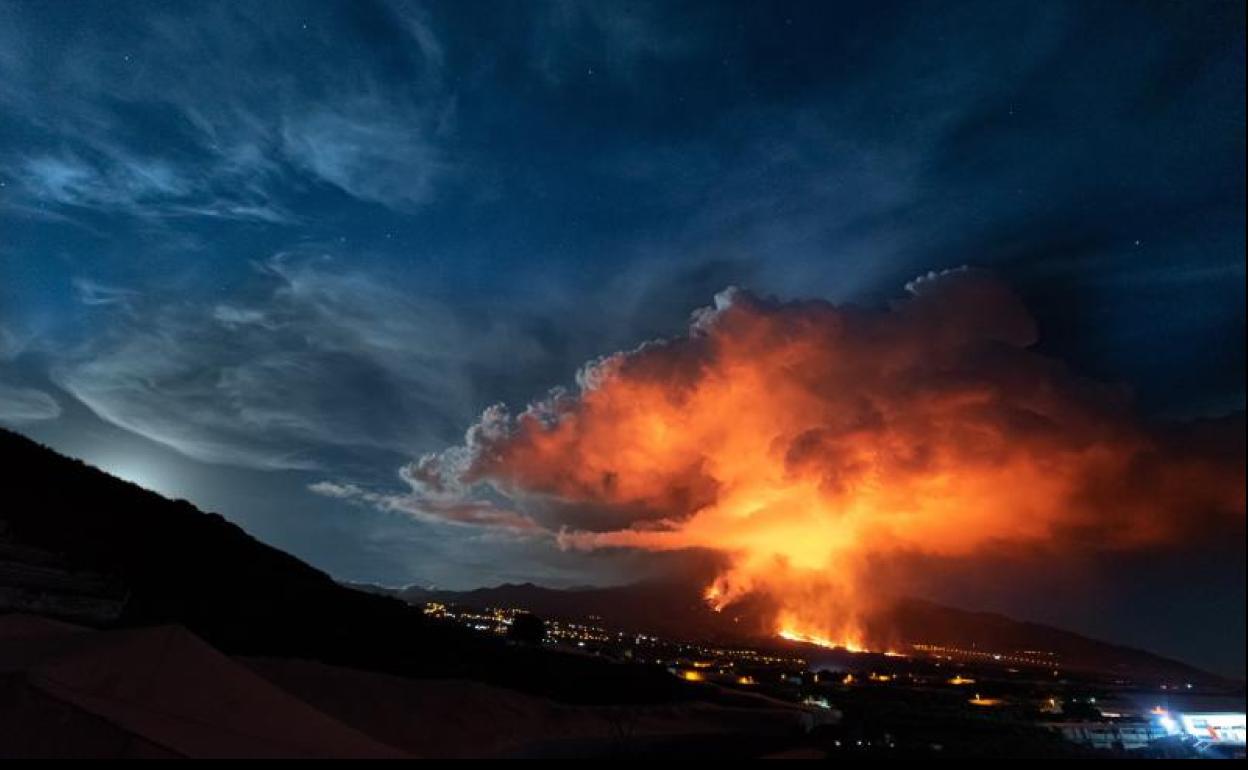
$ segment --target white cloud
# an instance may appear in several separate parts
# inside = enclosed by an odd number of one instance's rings
[[[205,216],[219,218],[276,222],[288,221],[289,216],[274,204],[260,200],[250,201],[217,194],[211,187],[213,171],[133,154],[121,147],[97,139],[92,150],[100,159],[92,163],[72,153],[35,155],[18,160],[7,172],[21,185],[20,190],[30,201],[124,213],[140,216]]]
[[[553,537],[554,533],[544,528],[533,519],[509,506],[496,504],[489,500],[463,498],[458,496],[430,497],[414,489],[411,493],[384,493],[365,489],[355,484],[330,481],[321,481],[308,485],[309,491],[330,498],[362,503],[381,511],[404,514],[428,523],[499,530],[521,536]]]
[[[73,284],[79,299],[84,305],[97,306],[113,305],[118,306],[126,306],[139,295],[136,291],[119,287],[109,286],[87,278],[78,277],[73,280]]]
[[[0,422],[11,423],[22,423],[55,419],[61,415],[61,407],[51,395],[36,389],[17,387],[0,384]]]
[[[354,484],[328,481],[320,481],[309,485],[308,489],[314,493],[323,496],[339,499],[351,499],[366,494],[360,487]]]
[[[429,121],[418,109],[411,109],[403,120],[388,120],[379,105],[366,103],[359,108],[352,106],[337,112],[322,110],[303,116],[287,118],[282,134],[285,152],[292,162],[356,198],[403,208],[423,203],[432,197],[436,178],[446,167],[422,126]]]

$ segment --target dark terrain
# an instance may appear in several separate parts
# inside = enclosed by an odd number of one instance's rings
[[[230,655],[300,658],[407,676],[465,677],[577,702],[670,701],[688,699],[694,689],[656,669],[629,670],[590,658],[516,646],[427,620],[420,611],[395,598],[352,590],[293,556],[261,543],[217,514],[203,513],[186,501],[172,501],[64,456],[14,433],[0,429],[0,460],[10,481],[0,516],[0,544],[55,559],[89,583],[106,582],[125,597],[124,608],[109,627],[133,627],[177,623]]]
[[[775,644],[775,640],[741,631],[755,625],[749,618],[750,608],[715,613],[702,601],[698,587],[690,584],[651,582],[618,587],[557,590],[530,584],[509,584],[469,591],[433,591],[415,587],[392,590],[366,587],[417,604],[432,600],[476,607],[520,607],[546,617],[574,620],[597,617],[609,626],[679,639]],[[897,639],[956,648],[1006,652],[1028,650],[1049,651],[1065,668],[1141,680],[1200,682],[1216,686],[1227,684],[1220,677],[1179,662],[1141,650],[1105,642],[1042,624],[1020,622],[996,613],[971,612],[916,599],[901,599],[874,621]]]

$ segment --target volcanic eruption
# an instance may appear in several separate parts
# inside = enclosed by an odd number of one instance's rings
[[[790,638],[859,649],[879,644],[867,622],[888,593],[872,566],[882,559],[916,555],[968,560],[1003,544],[1067,548],[1114,549],[1152,547],[1184,535],[1194,523],[1242,526],[1244,503],[1243,441],[1178,443],[1134,415],[1126,391],[1076,376],[1063,363],[1035,352],[1036,325],[1016,295],[997,279],[974,270],[962,269],[924,276],[908,285],[906,296],[881,309],[818,302],[779,302],[730,288],[693,316],[687,334],[595,360],[579,371],[577,392],[556,390],[516,416],[496,405],[468,431],[465,445],[423,457],[403,470],[413,490],[408,503],[430,514],[458,520],[491,505],[502,510],[479,520],[528,523],[520,529],[549,532],[565,549],[711,550],[723,556],[725,566],[706,589],[706,600],[719,609],[751,596],[767,606],[769,630]]]

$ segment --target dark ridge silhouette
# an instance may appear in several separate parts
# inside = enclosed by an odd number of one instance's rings
[[[1184,663],[1142,650],[1094,639],[1072,632],[1038,623],[1018,621],[997,613],[965,611],[917,599],[904,599],[890,609],[880,621],[899,638],[956,648],[1007,652],[1040,651],[1049,653],[1067,669],[1099,673],[1142,682],[1199,683],[1212,686],[1229,686],[1233,684],[1219,676]]]
[[[124,585],[129,595],[118,621],[121,626],[179,622],[218,647],[232,652],[261,654],[281,650],[292,654],[348,656],[359,647],[360,632],[379,622],[387,623],[392,633],[369,641],[382,651],[395,648],[393,637],[408,634],[436,636],[419,615],[385,597],[361,595],[334,582],[330,577],[282,551],[263,544],[217,514],[202,513],[185,500],[172,501],[52,451],[9,431],[0,432],[0,457],[11,480],[3,517],[3,539],[21,547],[42,549],[80,570],[105,576]]]
[[[657,702],[687,699],[702,691],[652,668],[615,665],[589,657],[565,655],[530,646],[518,646],[426,619],[420,611],[395,598],[351,589],[294,557],[262,543],[217,514],[203,513],[187,502],[170,500],[55,452],[13,432],[0,429],[0,459],[9,482],[0,516],[0,543],[25,581],[23,603],[8,609],[30,611],[30,569],[54,567],[57,596],[45,602],[44,614],[68,616],[75,622],[91,621],[90,613],[58,613],[65,592],[81,586],[108,586],[106,600],[120,603],[112,619],[90,625],[117,627],[180,624],[227,654],[311,659],[342,666],[406,675],[469,678],[574,702]]]

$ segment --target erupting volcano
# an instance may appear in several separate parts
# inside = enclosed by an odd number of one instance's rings
[[[955,270],[911,282],[907,297],[878,310],[818,302],[780,303],[730,289],[694,316],[687,335],[597,360],[578,373],[579,392],[556,391],[515,417],[494,406],[468,431],[466,445],[424,457],[403,471],[413,490],[411,505],[439,515],[550,533],[566,549],[710,550],[722,556],[724,567],[704,594],[713,607],[726,608],[749,596],[765,603],[771,630],[789,638],[862,650],[889,644],[869,621],[891,590],[878,565],[911,555],[971,560],[1003,544],[1053,550],[1150,547],[1196,529],[1242,522],[1244,505],[1243,440],[1179,442],[1133,417],[1126,392],[1075,376],[1062,363],[1034,352],[1035,324],[1013,291],[975,270]]]

